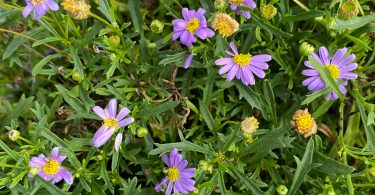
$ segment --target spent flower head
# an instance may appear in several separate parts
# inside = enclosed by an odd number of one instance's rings
[[[272,59],[270,55],[265,54],[257,55],[252,56],[252,55],[248,53],[244,54],[238,52],[237,48],[233,42],[231,42],[230,45],[232,52],[226,50],[225,52],[232,57],[227,57],[221,58],[215,61],[215,65],[224,66],[217,72],[221,75],[227,73],[227,80],[229,81],[234,79],[234,77],[241,80],[245,85],[254,85],[255,81],[254,74],[260,78],[264,78],[265,74],[264,70],[268,69],[268,64],[266,63]]]
[[[359,64],[352,62],[355,58],[354,54],[347,55],[348,48],[338,49],[332,58],[332,60],[330,56],[326,47],[320,47],[318,56],[314,51],[310,56],[320,65],[329,70],[330,73],[333,78],[338,84],[344,81],[339,87],[340,91],[344,94],[346,94],[346,85],[348,84],[347,80],[352,80],[356,79],[358,75],[351,72],[357,68]],[[310,61],[305,61],[304,65],[310,69],[303,70],[302,74],[309,77],[302,82],[303,85],[308,87],[311,92],[315,92],[327,87],[326,84],[321,77],[320,73],[313,67]],[[338,99],[338,95],[332,91],[327,95],[326,94],[326,99],[330,99],[334,100]]]
[[[359,12],[359,6],[357,2],[358,1],[352,0],[345,0],[341,5],[339,9],[339,13],[342,18],[345,19],[350,19],[356,17]]]
[[[87,19],[90,13],[90,10],[91,6],[84,0],[63,0],[63,1],[61,4],[63,7],[65,11],[66,11],[73,16],[74,19],[80,20]]]
[[[277,8],[275,7],[271,4],[266,4],[268,5],[262,5],[260,9],[261,16],[266,19],[269,20],[271,20],[277,13]]]
[[[239,27],[239,23],[234,19],[227,14],[223,13],[216,13],[212,22],[212,25],[211,25],[214,30],[219,32],[223,37],[228,37],[230,36],[237,31],[238,31]]]
[[[66,156],[62,156],[58,155],[59,147],[54,147],[51,152],[50,156],[48,158],[41,154],[37,157],[32,157],[29,163],[30,169],[29,173],[29,177],[33,177],[36,171],[39,176],[48,181],[52,181],[52,183],[57,183],[63,179],[67,183],[71,185],[73,182],[73,177],[72,173],[62,166],[61,167],[61,163],[66,159]]]
[[[291,121],[292,126],[295,128],[298,133],[303,135],[306,138],[317,132],[317,126],[315,121],[309,113],[307,108],[303,109],[305,110],[297,110],[294,114]]]
[[[130,117],[129,118],[125,118],[130,112],[130,110],[126,107],[122,108],[118,114],[117,111],[117,101],[116,99],[112,99],[109,103],[109,107],[104,109],[98,106],[94,106],[93,110],[102,120],[103,118],[103,123],[102,125],[97,131],[94,135],[92,142],[94,146],[98,148],[100,147],[111,138],[111,137],[119,128],[124,127],[134,122],[134,118]],[[118,150],[118,148],[116,144],[119,144],[121,139],[117,138],[115,144],[115,149]],[[121,137],[122,139],[122,134]]]
[[[173,193],[178,193],[187,194],[190,192],[195,190],[194,186],[195,182],[192,178],[193,178],[196,170],[196,168],[187,168],[188,163],[186,159],[185,161],[180,153],[179,155],[177,148],[174,148],[171,152],[169,157],[165,154],[162,155],[162,159],[168,167],[167,172],[167,176],[162,179],[162,181],[155,186],[155,191],[160,192],[164,185],[167,184],[167,188],[165,194],[166,195],[171,195],[173,188]]]
[[[20,132],[17,130],[12,130],[8,132],[8,136],[10,140],[15,141],[20,137]]]
[[[259,123],[257,119],[256,118],[252,116],[253,117],[246,117],[241,123],[241,129],[244,133],[251,134],[255,132],[259,127]]]
[[[25,0],[26,4],[27,4],[25,8],[23,10],[22,15],[25,19],[33,10],[34,12],[34,18],[39,21],[41,20],[42,16],[44,16],[50,9],[54,11],[57,11],[59,8],[58,4],[53,0]]]
[[[204,15],[206,13],[206,9],[200,8],[196,11],[197,10],[190,10],[186,8],[182,8],[182,13],[183,19],[176,19],[171,22],[174,26],[173,30],[174,32],[171,40],[175,40],[179,38],[181,43],[189,47],[191,47],[196,41],[195,35],[196,35],[201,39],[203,40],[209,37],[213,37],[215,33],[210,29],[207,27],[207,23],[206,19]]]

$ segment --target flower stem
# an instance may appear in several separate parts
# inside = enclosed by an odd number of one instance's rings
[[[0,164],[0,167],[14,168],[17,169],[24,169],[26,168],[14,165],[4,164]]]
[[[27,139],[22,137],[23,136],[19,136],[18,138],[23,141],[29,144],[29,145],[33,145],[33,143]]]
[[[101,17],[95,14],[90,12],[89,14],[90,16],[95,18],[96,19],[100,21],[109,27],[115,32],[118,34],[122,34],[120,33],[119,32],[117,28],[116,28],[111,24]]]
[[[306,11],[310,11],[309,8],[308,8],[302,3],[298,0],[293,0],[296,4]]]

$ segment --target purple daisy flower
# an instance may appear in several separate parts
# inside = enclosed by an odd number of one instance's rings
[[[63,167],[62,168],[61,164],[66,158],[66,156],[60,156],[58,155],[59,147],[54,147],[52,150],[49,158],[47,158],[42,154],[41,154],[37,157],[32,157],[29,163],[30,168],[36,168],[37,170],[37,174],[44,179],[48,181],[52,181],[52,183],[57,183],[64,179],[67,183],[71,185],[73,182],[73,177],[72,173]],[[30,178],[33,175],[29,175]]]
[[[97,106],[94,107],[93,110],[99,117],[103,119],[103,124],[97,131],[94,135],[93,138],[92,142],[94,146],[99,148],[101,146],[109,140],[114,133],[114,132],[118,130],[119,128],[124,127],[134,122],[134,118],[130,117],[128,118],[124,118],[130,113],[129,109],[125,107],[121,109],[119,113],[117,115],[117,103],[116,99],[112,99],[109,103],[109,108],[102,109],[101,107]],[[121,145],[122,138],[122,134],[117,136],[115,146],[118,150],[120,143]]]
[[[252,8],[256,8],[256,3],[252,0],[229,0],[230,4],[230,6],[231,10],[235,10],[237,15],[242,14],[246,19],[250,19],[251,16],[249,11],[237,9],[239,5],[240,6],[248,7]]]
[[[173,193],[178,193],[187,194],[190,192],[195,190],[194,186],[195,182],[192,178],[193,178],[196,170],[195,168],[186,168],[188,164],[187,160],[184,160],[181,154],[179,154],[177,148],[174,148],[171,152],[169,157],[165,154],[162,155],[162,159],[168,167],[167,172],[167,176],[159,183],[155,187],[155,191],[160,192],[164,184],[168,184],[165,195],[170,195],[172,192],[172,188],[174,189]]]
[[[320,47],[318,56],[314,51],[311,55],[318,63],[328,69],[332,76],[334,80],[338,83],[343,80],[346,81],[339,86],[340,91],[344,94],[346,94],[346,85],[348,84],[347,80],[357,79],[358,75],[351,72],[357,68],[358,64],[352,62],[355,58],[355,54],[351,54],[346,57],[347,53],[347,48],[338,49],[331,60],[328,51],[326,47]],[[302,82],[303,85],[308,87],[308,89],[313,93],[322,89],[326,87],[326,85],[320,76],[320,73],[313,67],[309,61],[304,61],[304,65],[310,69],[303,70],[301,74],[311,77],[306,79]],[[327,99],[331,99],[333,100],[338,99],[338,95],[332,91],[324,97]]]
[[[53,0],[25,0],[25,1],[27,5],[24,9],[22,13],[23,17],[26,18],[34,9],[34,18],[39,21],[42,17],[44,15],[51,9],[52,10],[57,11],[59,8],[58,4]]]
[[[213,37],[215,33],[214,32],[214,31],[208,28],[207,25],[206,19],[204,15],[206,12],[206,10],[202,8],[199,8],[198,11],[192,10],[188,10],[187,8],[183,8],[182,11],[183,19],[176,19],[171,22],[174,26],[173,30],[174,32],[173,37],[172,35],[172,40],[175,40],[179,38],[181,43],[189,47],[191,47],[193,43],[197,42],[196,41],[195,34],[201,39],[203,40],[207,38],[208,37]]]
[[[225,52],[232,57],[221,58],[215,61],[215,64],[220,66],[225,65],[217,72],[221,75],[228,72],[227,79],[229,81],[234,79],[234,77],[241,80],[243,84],[248,85],[248,84],[253,85],[255,84],[255,79],[253,74],[260,78],[264,78],[265,74],[264,70],[268,69],[268,64],[266,63],[272,59],[270,55],[264,54],[252,56],[250,53],[244,54],[239,54],[237,48],[233,42],[231,41],[230,46],[233,52],[226,50]]]

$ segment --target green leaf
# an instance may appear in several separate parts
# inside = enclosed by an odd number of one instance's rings
[[[84,67],[79,57],[77,51],[78,53],[78,50],[72,47],[69,47],[69,49],[72,59],[73,57],[74,69],[78,71],[80,77],[84,78],[84,74],[83,71]]]
[[[32,44],[32,47],[35,47],[40,45],[43,44],[56,41],[66,41],[60,37],[47,37],[49,38],[42,39],[37,41]]]
[[[224,178],[224,173],[225,169],[224,171],[221,165],[220,167],[219,165],[217,177],[219,189],[220,189],[221,194],[225,194],[224,195],[226,194],[226,190]]]
[[[112,155],[111,168],[113,172],[116,168],[118,163],[119,157],[119,152],[114,151]]]
[[[99,0],[99,8],[98,8],[107,19],[112,22],[115,22],[111,20],[113,19],[112,18],[109,10],[110,8],[109,4],[107,0]]]
[[[157,64],[165,66],[166,65],[171,63],[183,61],[185,57],[187,52],[185,51],[183,52],[182,52],[172,55],[168,55],[163,58],[163,60],[162,60]]]
[[[289,195],[293,195],[296,194],[297,191],[300,186],[303,182],[305,177],[306,177],[308,172],[313,168],[317,166],[317,165],[312,164],[313,155],[314,149],[314,143],[312,139],[310,139],[306,147],[305,152],[303,156],[301,161],[295,156],[294,155],[297,164],[297,168],[293,178],[293,181],[290,188],[289,187],[288,193]]]
[[[263,190],[262,192],[260,189],[251,178],[247,176],[240,172],[237,168],[232,165],[232,163],[228,163],[228,165],[227,167],[234,177],[236,179],[239,181],[251,190],[252,194],[256,195],[260,195],[263,194]]]
[[[106,162],[104,159],[101,163],[101,167],[100,172],[101,176],[104,181],[106,188],[107,186],[113,195],[114,193],[114,188],[111,183],[109,178],[108,171],[106,169]]]
[[[172,109],[176,107],[179,103],[178,101],[169,101],[164,103],[145,108],[135,115],[138,116],[142,116],[142,118],[146,119],[146,118],[151,116],[155,116],[159,115],[159,114]]]
[[[17,161],[18,159],[18,155],[12,150],[0,139],[0,146],[3,150],[4,151],[13,159]]]
[[[12,188],[18,184],[20,180],[22,180],[25,174],[29,172],[28,171],[27,169],[25,170],[15,177],[9,187],[10,188]]]
[[[208,107],[203,101],[199,100],[199,110],[202,115],[203,119],[204,120],[208,127],[211,131],[215,130],[216,127],[215,122],[208,108]]]
[[[41,183],[44,188],[52,194],[55,195],[67,195],[71,193],[64,192],[59,188],[55,185],[53,184],[49,181],[47,181],[39,176],[40,175],[36,175],[35,178],[36,178],[38,183]]]
[[[240,95],[239,98],[240,100],[243,96],[245,99],[250,105],[253,108],[261,109],[261,107],[258,98],[259,94],[256,94],[250,87],[246,86],[241,82],[237,80],[234,81],[235,85],[239,91]]]
[[[355,98],[358,108],[360,112],[362,123],[365,130],[367,141],[367,145],[372,152],[375,152],[375,136],[373,128],[372,129],[370,124],[369,126],[367,123],[367,115],[366,115],[364,107],[360,100],[361,96],[358,91],[356,91],[355,96]]]
[[[46,64],[54,58],[57,58],[63,56],[60,54],[56,54],[52,55],[49,55],[40,60],[33,68],[32,71],[32,75],[35,76],[40,73],[44,65]]]
[[[370,47],[360,39],[359,39],[348,34],[344,34],[345,37],[357,44],[366,51],[370,50],[371,52],[372,48]]]
[[[21,45],[25,43],[28,39],[25,38],[21,36],[15,35],[14,37],[9,43],[3,52],[2,59],[3,60],[4,60],[10,57]],[[33,37],[36,33],[40,31],[39,27],[38,29],[35,29],[24,34],[30,37]],[[2,31],[1,33],[3,33]]]
[[[283,23],[288,22],[304,21],[310,19],[317,17],[324,16],[325,14],[325,12],[318,10],[312,10],[310,11],[304,12],[294,15],[286,15],[279,20],[279,22]]]
[[[263,84],[263,89],[264,97],[268,105],[269,110],[270,109],[272,120],[276,128],[278,125],[278,121],[277,117],[276,108],[275,98],[271,84],[268,79],[266,79]]]
[[[130,13],[131,19],[132,19],[135,30],[143,36],[143,22],[141,16],[140,9],[141,11],[140,5],[140,1],[138,0],[128,0],[128,5]]]
[[[332,29],[342,31],[342,30],[355,29],[359,28],[365,25],[371,23],[374,19],[375,21],[375,13],[374,13],[372,14],[371,14],[359,17],[356,17],[352,19],[348,20],[341,20],[337,18],[336,17],[336,22],[332,27]]]
[[[212,98],[212,94],[213,86],[217,73],[217,70],[214,68],[210,68],[208,71],[207,81],[203,92],[203,102],[207,105],[211,102]]]
[[[70,106],[79,113],[85,113],[89,110],[86,110],[82,102],[71,94],[66,88],[61,85],[55,85],[59,93]]]
[[[312,94],[308,95],[306,95],[307,98],[300,104],[302,105],[306,105],[310,103],[321,96],[325,95],[325,94],[329,93],[330,88],[329,90],[329,88],[325,88],[323,89],[318,91]]]

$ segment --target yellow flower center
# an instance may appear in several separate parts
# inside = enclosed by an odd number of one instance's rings
[[[340,69],[335,65],[330,64],[325,66],[329,71],[333,78],[336,80],[339,78],[340,73]]]
[[[60,166],[58,162],[55,160],[52,159],[50,160],[43,166],[43,170],[46,174],[51,175],[55,175],[58,171]]]
[[[186,29],[191,33],[195,33],[195,32],[199,27],[199,22],[197,18],[194,18],[192,19],[187,22]]]
[[[46,0],[31,0],[31,2],[35,7],[36,4],[44,2]]]
[[[236,55],[232,58],[235,63],[241,67],[245,65],[248,65],[249,64],[251,59],[251,55],[248,53],[246,54],[238,54]]]
[[[168,179],[170,182],[174,182],[178,180],[179,178],[179,171],[176,167],[172,167],[168,169],[167,174]]]
[[[259,124],[258,120],[254,117],[248,117],[244,119],[241,123],[241,127],[242,131],[246,132],[244,133],[248,133],[250,134],[254,132],[259,128]]]
[[[104,121],[103,125],[108,128],[110,128],[117,129],[118,127],[118,120],[115,118],[106,118],[108,119],[104,119]]]
[[[243,0],[229,0],[233,3],[239,5],[243,3]]]
[[[298,114],[295,118],[297,128],[299,131],[304,133],[309,131],[311,128],[313,124],[313,119],[309,113],[300,113],[302,114]]]

